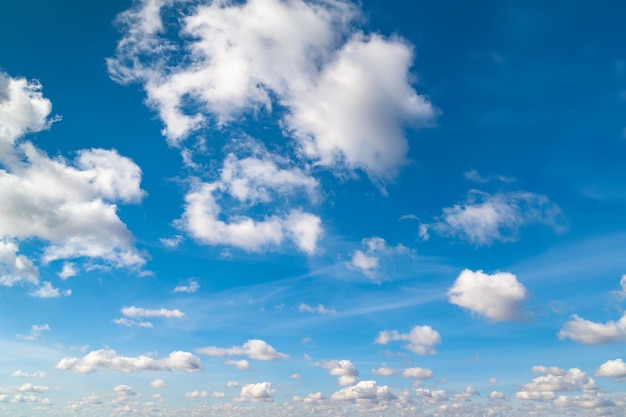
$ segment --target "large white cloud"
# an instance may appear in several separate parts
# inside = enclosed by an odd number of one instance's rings
[[[243,3],[197,1],[177,9],[179,1],[143,1],[119,16],[125,33],[118,45],[116,57],[107,61],[112,77],[121,82],[142,82],[150,105],[157,110],[165,125],[164,133],[171,144],[178,144],[192,132],[214,122],[223,126],[248,112],[271,111],[275,105],[286,109],[283,125],[286,134],[294,138],[304,157],[333,168],[362,169],[373,177],[392,178],[406,159],[408,145],[402,130],[405,125],[419,126],[429,122],[436,113],[426,99],[416,93],[408,80],[413,55],[410,45],[397,38],[387,39],[379,35],[369,36],[352,31],[351,22],[360,13],[353,4],[340,0],[317,2],[266,0],[250,0]],[[165,9],[171,15],[170,8],[188,13],[177,17],[180,24],[180,37],[172,41],[161,18]],[[176,66],[171,60],[176,55]]]
[[[438,221],[431,224],[423,224],[420,230],[420,234],[424,239],[429,237],[428,230],[432,230],[440,234],[448,236],[456,236],[466,240],[475,245],[490,245],[495,241],[508,242],[517,240],[520,227],[532,224],[543,224],[551,227],[558,231],[562,229],[562,215],[559,207],[549,201],[547,197],[529,192],[503,192],[492,195],[478,190],[471,190],[468,194],[466,201],[444,209]]]
[[[558,334],[559,339],[570,339],[584,344],[593,345],[611,343],[626,339],[626,313],[619,320],[615,321],[612,320],[605,323],[599,323],[587,320],[575,315],[573,315],[570,321],[566,322]]]
[[[526,289],[517,279],[515,275],[507,272],[498,272],[492,275],[486,274],[481,270],[475,272],[465,268],[460,274],[451,288],[447,292],[449,302],[469,310],[473,313],[482,315],[494,321],[500,321],[518,319],[523,317],[522,306],[528,295]]]
[[[202,367],[199,359],[189,352],[179,351],[175,351],[171,353],[166,357],[158,359],[143,355],[135,357],[118,356],[114,350],[110,349],[102,349],[90,352],[81,358],[71,357],[61,359],[56,365],[56,369],[86,374],[90,373],[102,368],[123,372],[152,371],[184,371],[188,372],[199,371]]]
[[[288,355],[280,352],[264,341],[259,339],[250,339],[241,346],[235,346],[228,348],[224,348],[212,346],[196,349],[196,353],[212,356],[216,356],[220,357],[227,356],[246,356],[252,359],[270,361],[281,359],[285,359],[289,357]]]
[[[388,386],[379,386],[376,381],[362,381],[354,385],[342,389],[332,394],[331,400],[335,401],[355,403],[357,407],[373,411],[381,411],[387,409],[391,401],[398,397],[390,390]]]
[[[595,375],[597,376],[613,378],[620,379],[626,378],[626,363],[620,358],[614,360],[610,360],[600,365],[596,370]]]
[[[436,353],[435,346],[441,343],[441,337],[439,333],[430,326],[424,325],[426,326],[414,326],[409,333],[400,333],[396,330],[386,330],[380,332],[374,342],[375,343],[385,345],[394,341],[402,341],[407,342],[405,348],[412,352],[422,355],[430,355]]]
[[[51,121],[49,115],[51,108],[50,101],[42,97],[40,84],[20,78],[12,78],[0,73],[0,167],[0,239],[18,239],[37,238],[47,243],[42,258],[44,262],[77,257],[97,258],[119,267],[139,267],[145,263],[145,258],[134,248],[132,235],[117,215],[116,202],[131,203],[139,202],[145,194],[140,188],[141,170],[134,162],[114,150],[94,149],[79,150],[75,159],[71,162],[61,157],[51,158],[29,142],[19,142],[24,134],[48,128]]]

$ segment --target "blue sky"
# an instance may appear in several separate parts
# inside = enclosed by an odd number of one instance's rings
[[[4,415],[173,416],[383,415],[388,416],[619,416],[626,405],[624,360],[626,279],[626,179],[626,55],[620,2],[445,2],[255,0],[241,1],[155,0],[98,2],[28,0],[4,4],[0,19],[0,177],[0,409]]]

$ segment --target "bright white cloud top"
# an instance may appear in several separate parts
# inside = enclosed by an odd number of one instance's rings
[[[116,0],[81,4],[29,0],[5,3],[0,18],[0,92],[0,316],[4,318],[0,331],[0,415],[181,417],[388,416],[621,417],[626,401],[623,343],[626,339],[626,220],[625,121],[626,61],[622,4],[499,3],[462,6],[459,2],[316,0]]]

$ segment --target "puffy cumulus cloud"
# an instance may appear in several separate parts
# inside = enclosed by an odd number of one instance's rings
[[[488,396],[489,400],[496,401],[500,401],[506,399],[505,395],[501,392],[497,391],[492,391]]]
[[[495,241],[508,242],[517,240],[519,229],[524,226],[532,224],[543,224],[551,227],[558,231],[563,229],[562,222],[562,214],[560,208],[549,201],[547,197],[529,192],[505,192],[492,195],[478,190],[471,190],[468,194],[466,201],[444,209],[440,218],[432,224],[423,224],[419,234],[426,240],[429,236],[428,230],[432,230],[442,235],[460,237],[477,246],[490,245]]]
[[[10,375],[14,377],[33,378],[45,378],[47,375],[45,371],[41,371],[30,373],[19,370],[17,370]]]
[[[371,277],[374,275],[374,271],[378,268],[379,264],[379,258],[375,256],[366,254],[360,250],[356,250],[353,254],[349,264],[353,267],[361,271],[366,275]]]
[[[115,396],[120,397],[126,397],[137,396],[137,393],[130,386],[121,384],[122,385],[118,385],[113,388],[114,394]]]
[[[339,166],[351,169],[361,168],[374,178],[388,178],[396,176],[398,167],[406,163],[408,144],[402,130],[403,124],[425,125],[434,118],[435,111],[429,102],[417,94],[407,81],[412,59],[411,47],[398,38],[390,40],[377,35],[365,36],[357,33],[338,50],[321,72],[313,86],[297,94],[291,104],[292,112],[286,120],[306,155],[323,165],[332,167]]]
[[[130,203],[139,202],[145,193],[140,187],[141,170],[133,161],[118,154],[116,150],[92,149],[79,150],[74,161],[68,161],[61,157],[51,158],[29,142],[20,142],[21,136],[48,128],[53,119],[49,118],[52,103],[42,96],[40,83],[0,74],[0,200],[4,201],[0,208],[0,238],[6,245],[6,239],[14,240],[36,238],[46,243],[42,258],[45,263],[60,259],[84,257],[100,259],[117,267],[141,267],[146,261],[134,246],[132,235],[117,215],[117,202]],[[17,263],[27,261],[17,256]]]
[[[594,380],[586,375],[586,373],[577,368],[572,368],[567,371],[557,368],[550,368],[542,367],[540,368],[533,368],[537,371],[543,370],[547,375],[538,377],[527,383],[523,384],[519,390],[515,393],[515,398],[526,400],[535,400],[539,401],[546,400],[552,400],[556,398],[556,392],[571,392],[576,391],[593,392],[598,391]]]
[[[507,272],[498,272],[492,275],[486,274],[481,270],[475,272],[465,268],[460,274],[451,288],[447,292],[449,302],[466,309],[475,314],[481,315],[493,321],[501,321],[519,319],[523,317],[522,306],[528,295],[526,289],[517,279],[515,275]]]
[[[72,294],[72,290],[70,289],[62,291],[57,288],[54,288],[50,282],[43,282],[43,284],[38,288],[30,292],[30,296],[37,298],[57,298],[69,296]]]
[[[610,360],[600,365],[596,370],[595,374],[596,376],[614,378],[618,379],[622,379],[626,378],[626,363],[620,358],[614,360]]]
[[[566,322],[558,334],[559,339],[570,339],[580,343],[591,345],[603,344],[617,342],[626,338],[626,313],[617,321],[609,321],[605,323],[599,323],[587,320],[575,315],[572,316],[570,321]]]
[[[218,182],[196,182],[185,198],[186,203],[183,216],[174,223],[180,228],[186,231],[198,242],[209,245],[227,245],[254,252],[280,247],[285,241],[291,241],[300,251],[310,255],[316,252],[318,241],[323,233],[320,217],[295,207],[257,220],[243,214],[256,204],[279,203],[286,196],[296,196],[300,191],[304,191],[308,198],[314,200],[317,193],[318,182],[298,168],[291,166],[290,162],[268,152],[257,143],[246,143],[238,147],[246,152],[250,152],[252,156],[240,158],[231,153],[225,159]],[[233,213],[223,213],[222,199],[232,203],[230,209]]]
[[[331,360],[327,361],[321,361],[313,364],[327,370],[329,375],[338,376],[338,385],[351,385],[355,383],[359,376],[359,371],[350,360]]]
[[[314,393],[310,393],[303,397],[296,396],[292,397],[292,401],[296,403],[313,404],[323,404],[326,400],[326,399],[321,392],[318,392]]]
[[[149,383],[149,386],[153,388],[167,388],[168,386],[163,379],[155,379]]]
[[[329,309],[322,305],[323,304],[318,304],[317,306],[313,306],[303,303],[301,303],[298,307],[298,311],[302,312],[315,313],[324,315],[329,314],[336,314],[336,310],[334,309]]]
[[[448,400],[448,396],[444,390],[432,390],[425,388],[417,388],[415,391],[416,396],[422,401],[431,404],[436,404]]]
[[[11,154],[11,148],[18,138],[29,132],[35,132],[47,129],[54,120],[48,118],[52,108],[51,101],[44,97],[41,91],[42,85],[37,81],[30,81],[23,78],[14,78],[0,71],[0,154],[7,155]]]
[[[45,324],[41,325],[32,325],[30,331],[30,333],[26,335],[22,334],[16,334],[16,337],[21,338],[19,339],[25,340],[32,341],[38,338],[42,335],[44,331],[50,331],[50,328],[48,324]]]
[[[250,363],[246,360],[244,359],[240,359],[242,360],[229,360],[225,361],[225,364],[228,365],[236,367],[238,370],[242,370],[247,371],[251,369]]]
[[[433,377],[433,373],[430,369],[417,367],[409,368],[402,371],[402,376],[406,378],[425,379],[429,379]]]
[[[123,307],[120,311],[124,316],[132,318],[184,318],[185,314],[177,309],[171,309],[173,310],[163,308],[157,309],[148,309],[140,308],[133,306],[129,306],[127,307]]]
[[[10,287],[17,284],[39,284],[39,274],[38,270],[30,259],[23,255],[18,255],[19,248],[16,242],[6,239],[0,239],[0,285]]]
[[[276,351],[277,350],[263,340],[257,339],[252,339],[247,341],[241,346],[235,346],[228,348],[223,348],[212,346],[196,349],[196,353],[212,356],[216,356],[220,357],[227,356],[246,356],[252,359],[268,361],[272,361],[280,359],[285,359],[289,357],[287,354]]]
[[[242,402],[272,402],[274,398],[275,390],[270,382],[259,382],[261,383],[249,384],[245,384],[241,387],[241,391],[239,396],[235,398],[235,401]]]
[[[424,325],[426,326],[414,326],[409,333],[400,333],[396,330],[386,331],[381,331],[373,343],[385,345],[391,342],[396,341],[402,341],[407,342],[405,348],[414,353],[421,355],[430,355],[436,353],[435,346],[441,343],[441,337],[439,333],[430,326]]]
[[[209,393],[206,391],[193,390],[193,391],[185,393],[185,397],[191,399],[206,398],[210,397]]]
[[[108,349],[103,349],[90,352],[81,358],[71,357],[61,359],[56,365],[56,369],[86,374],[90,373],[102,368],[123,372],[152,371],[184,371],[189,372],[198,371],[202,369],[200,360],[189,352],[177,351],[170,353],[167,357],[160,359],[155,359],[151,357],[142,355],[135,357],[118,356],[114,350]]]
[[[199,283],[195,280],[191,279],[186,283],[188,284],[176,286],[173,291],[176,293],[195,293],[200,287]]]
[[[177,7],[179,1],[158,2],[146,0],[120,15],[124,36],[118,45],[116,57],[108,60],[109,73],[119,82],[141,82],[146,90],[148,104],[158,111],[165,126],[163,133],[171,144],[178,145],[188,135],[214,121],[223,126],[249,112],[271,111],[274,103],[286,109],[282,124],[286,135],[296,141],[303,156],[323,166],[342,169],[364,169],[371,177],[388,178],[396,175],[398,167],[406,162],[408,145],[403,133],[403,126],[423,126],[433,119],[435,112],[431,104],[414,90],[409,81],[413,56],[411,46],[401,39],[352,32],[351,23],[360,13],[354,5],[346,1],[305,2],[301,0],[251,0],[244,3],[193,1],[190,7]],[[175,39],[165,29],[164,15],[172,15],[172,10],[189,12],[166,24],[179,23],[180,38]],[[171,64],[175,55],[177,65]]]
[[[354,385],[342,389],[332,394],[330,398],[334,401],[355,403],[357,407],[371,411],[379,411],[386,410],[389,406],[390,402],[398,397],[390,390],[388,386],[379,386],[376,381],[362,381]]]

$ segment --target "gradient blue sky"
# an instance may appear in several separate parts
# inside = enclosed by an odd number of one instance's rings
[[[0,7],[0,260],[0,410],[4,415],[157,416],[359,416],[622,416],[625,405],[626,278],[626,64],[621,2],[455,2],[253,0],[243,1],[154,0],[94,2],[25,0]]]

